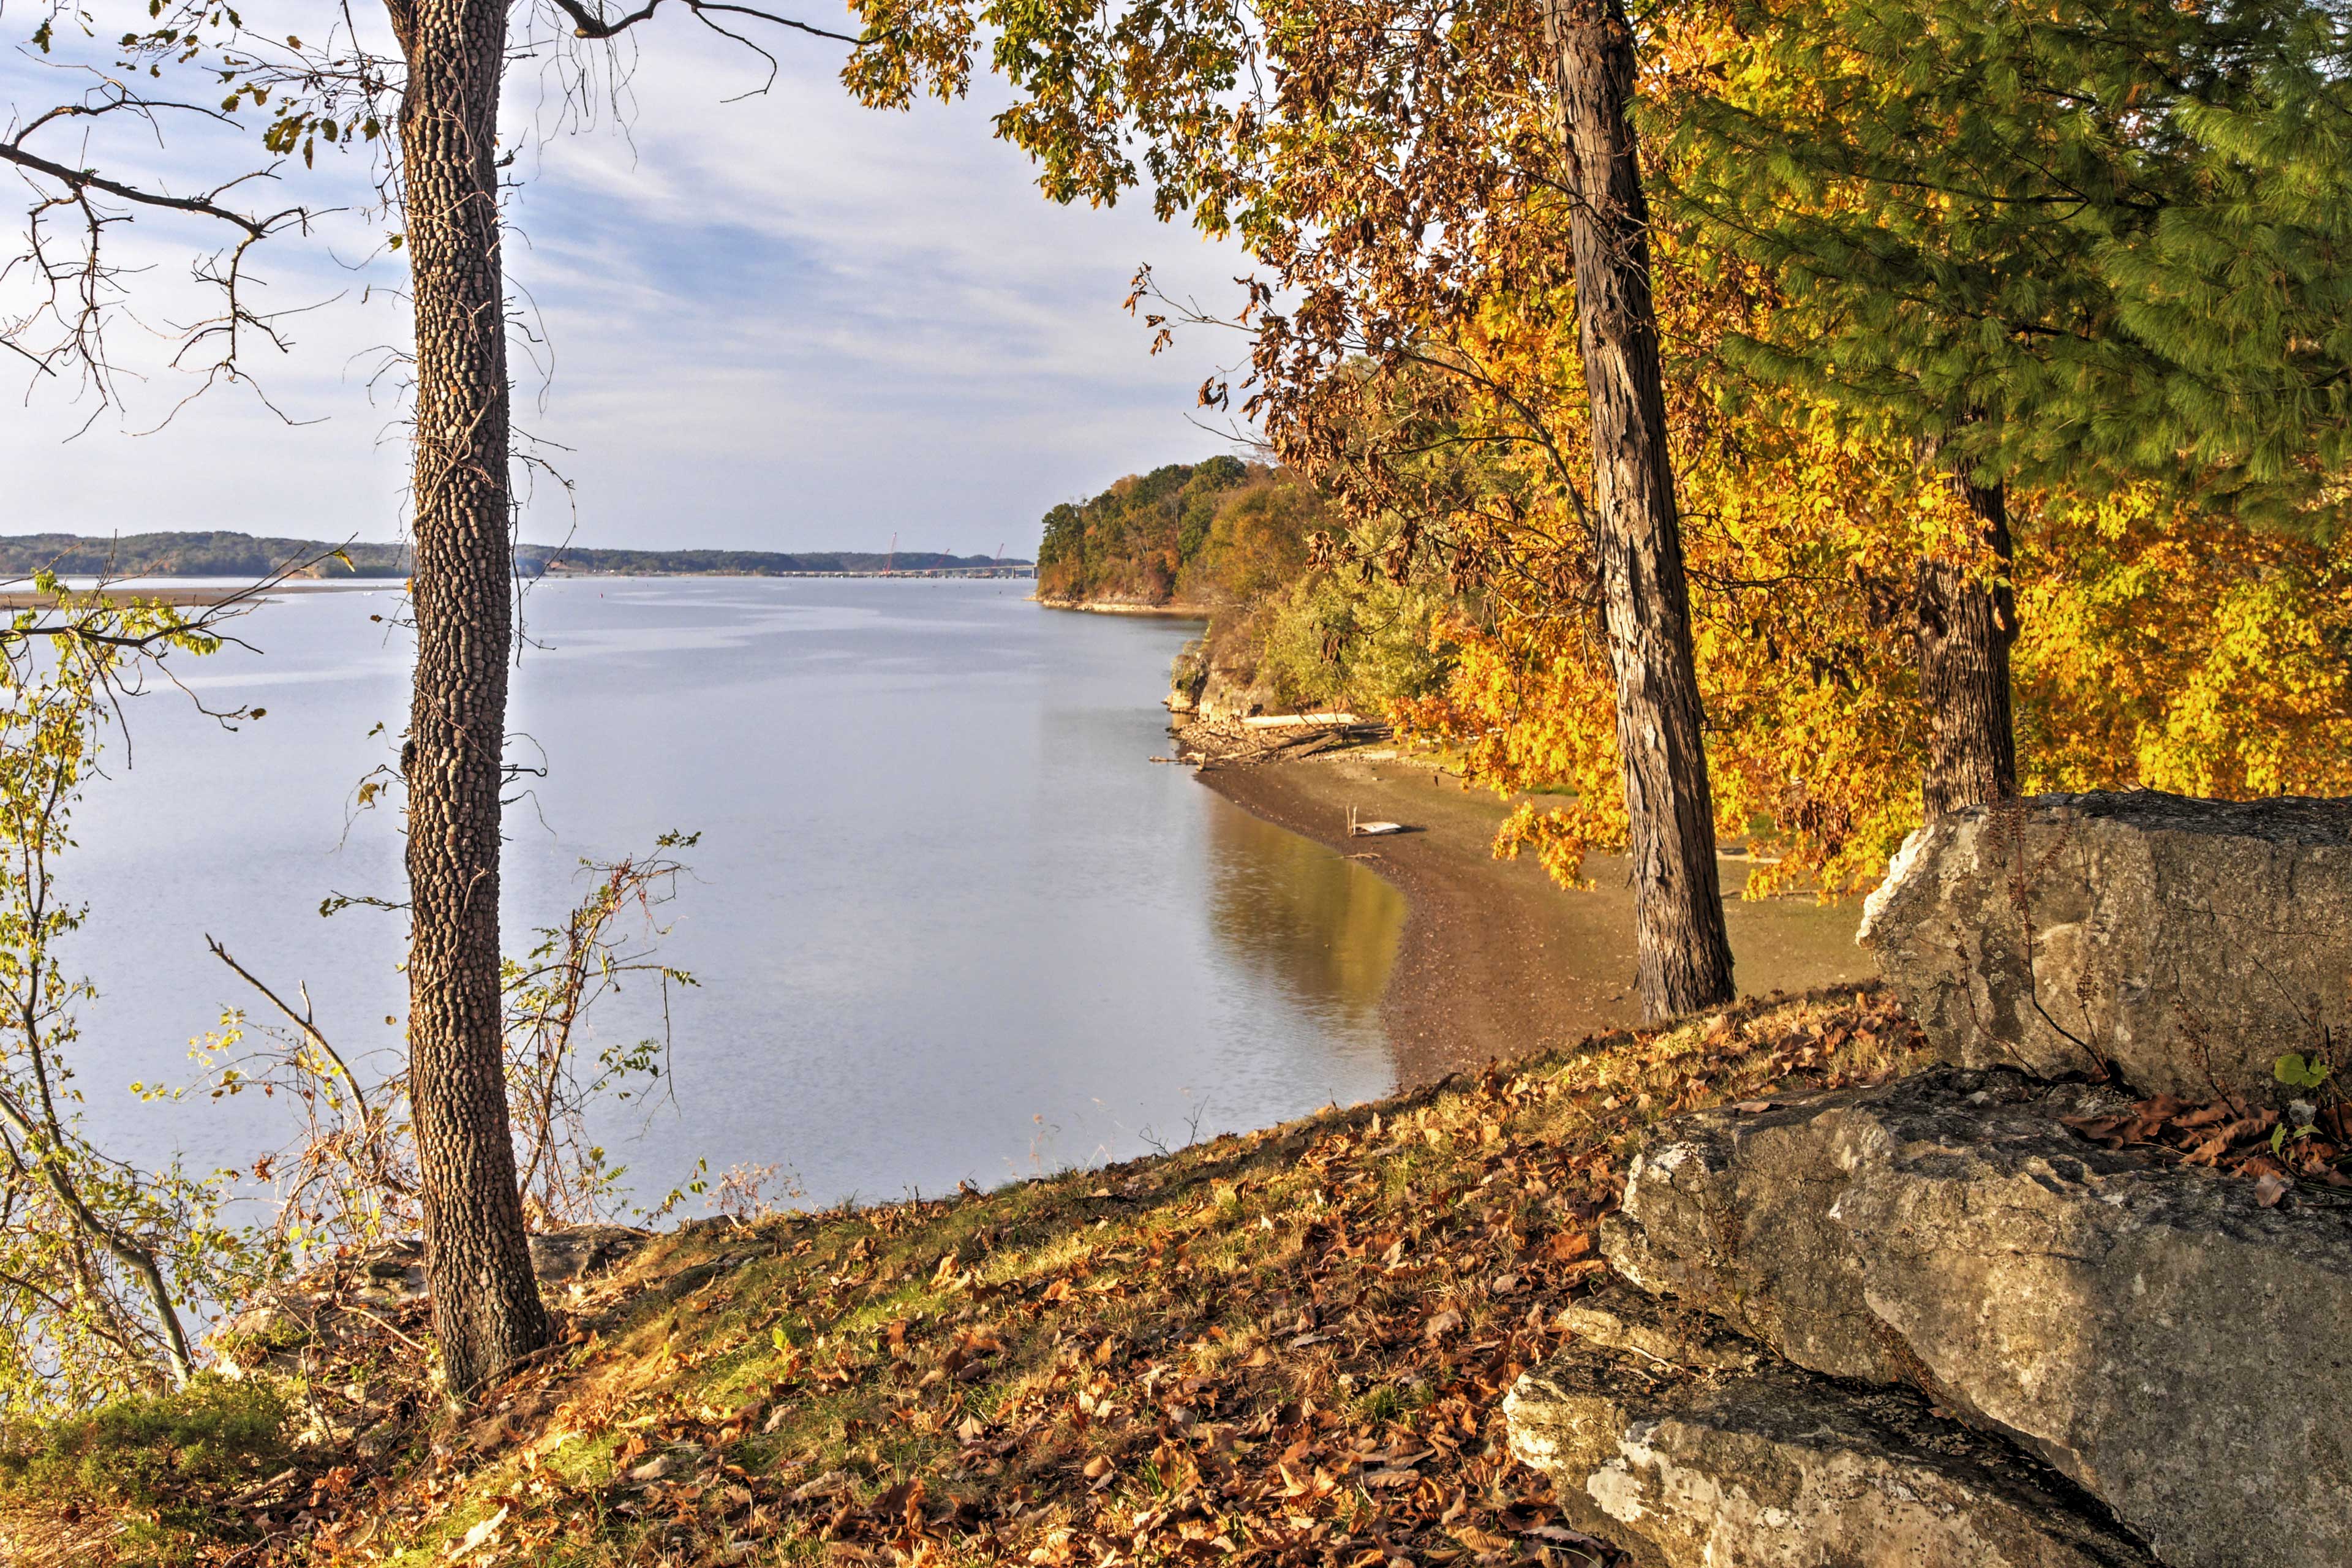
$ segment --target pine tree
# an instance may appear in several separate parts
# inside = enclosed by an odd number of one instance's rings
[[[2331,530],[2352,445],[2352,174],[2347,11],[2308,0],[2184,6],[2159,0],[2020,7],[1966,0],[1772,0],[1736,11],[1711,70],[1685,71],[1658,110],[1673,131],[1671,212],[1769,272],[1780,299],[1759,329],[1726,345],[1755,381],[1827,403],[1864,431],[1902,439],[1946,470],[1969,526],[1951,548],[1923,552],[1916,573],[1922,693],[1930,725],[1927,808],[1943,811],[2007,793],[2016,777],[2008,696],[2010,486],[2021,483],[2097,492],[2121,482],[2153,479],[2251,517]]]

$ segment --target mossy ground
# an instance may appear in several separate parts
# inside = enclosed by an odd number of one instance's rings
[[[667,1235],[564,1304],[565,1342],[458,1420],[417,1399],[413,1421],[379,1424],[365,1445],[314,1414],[295,1479],[254,1499],[258,1450],[184,1474],[173,1514],[62,1458],[58,1428],[16,1431],[0,1455],[0,1533],[28,1543],[68,1513],[136,1528],[76,1531],[81,1561],[407,1563],[1025,1563],[1048,1568],[1255,1559],[1358,1568],[1589,1563],[1601,1552],[1555,1520],[1542,1481],[1507,1458],[1498,1406],[1514,1378],[1559,1342],[1558,1309],[1600,1279],[1594,1225],[1616,1202],[1626,1159],[1660,1118],[1721,1100],[1883,1079],[1918,1063],[1916,1031],[1881,996],[1844,993],[1741,1007],[1669,1030],[1623,1035],[1418,1092],[1153,1158],[936,1202],[695,1225]],[[297,1405],[331,1405],[338,1374],[328,1367],[291,1392]],[[113,1449],[142,1475],[174,1438]]]

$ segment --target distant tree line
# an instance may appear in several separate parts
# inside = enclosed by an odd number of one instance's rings
[[[52,533],[0,537],[0,574],[18,578],[47,571],[64,576],[122,577],[143,576],[260,578],[292,562],[316,562],[297,574],[305,576],[400,577],[411,571],[411,552],[403,545],[354,543],[342,548],[350,564],[332,559],[316,560],[335,551],[333,543],[224,531],[187,531],[93,537]]]
[[[1268,485],[1274,470],[1227,455],[1189,465],[1174,464],[1120,479],[1089,501],[1060,503],[1045,514],[1038,560],[1038,596],[1045,600],[1116,602],[1154,605],[1202,603],[1185,582],[1187,569],[1199,559],[1212,534],[1218,512],[1244,489]]]
[[[0,537],[0,575],[26,576],[45,570],[68,576],[264,577],[293,562],[310,562],[298,574],[312,577],[399,578],[413,572],[413,553],[405,543],[352,543],[337,550],[329,542],[226,531],[153,532],[102,538],[50,533]],[[770,575],[797,573],[922,571],[1028,565],[1025,560],[909,551],[895,552],[831,552],[795,553],[749,551],[595,549],[522,543],[515,548],[515,567],[525,577],[566,573],[605,575]]]

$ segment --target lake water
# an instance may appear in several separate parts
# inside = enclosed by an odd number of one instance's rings
[[[707,1162],[782,1166],[811,1200],[883,1199],[1110,1159],[1384,1093],[1395,1077],[1377,1013],[1404,911],[1401,895],[1355,863],[1253,818],[1152,756],[1169,750],[1157,698],[1186,624],[1040,611],[1019,582],[610,579],[545,582],[531,588],[512,721],[547,756],[530,802],[510,809],[504,915],[511,951],[580,896],[579,859],[645,850],[666,829],[699,831],[662,954],[703,983],[677,997],[670,1100],[601,1128],[648,1199]],[[188,1077],[187,1042],[249,996],[204,949],[206,932],[282,990],[306,981],[326,1031],[344,1051],[393,1049],[404,1005],[400,917],[358,908],[321,920],[330,892],[401,896],[396,819],[350,809],[361,776],[393,755],[406,708],[407,638],[383,624],[389,592],[289,595],[240,624],[257,648],[183,662],[184,679],[211,706],[265,705],[267,717],[228,732],[166,689],[131,706],[131,763],[89,788],[63,872],[66,893],[92,906],[73,957],[102,993],[84,1012],[81,1082],[93,1131],[135,1158],[177,1148],[199,1167],[244,1163],[283,1134],[266,1102],[140,1106],[123,1085]],[[593,1024],[603,1040],[637,1039],[651,1026],[651,995],[633,993]]]

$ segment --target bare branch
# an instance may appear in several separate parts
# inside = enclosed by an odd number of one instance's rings
[[[205,940],[212,953],[269,1002],[305,1037],[327,1056],[348,1086],[362,1125],[370,1121],[371,1112],[358,1078],[318,1026],[305,994],[305,1011],[299,1013],[265,983],[239,963],[219,940],[207,933]]]
[[[79,100],[59,102],[0,135],[0,163],[15,171],[31,193],[16,256],[0,261],[0,275],[24,269],[34,286],[33,303],[0,321],[0,344],[32,364],[37,374],[56,378],[64,365],[79,365],[83,384],[98,394],[91,416],[118,402],[107,342],[109,321],[127,309],[124,280],[129,270],[111,262],[107,231],[142,212],[174,215],[227,226],[236,243],[194,267],[194,278],[225,301],[220,314],[184,329],[173,368],[199,370],[205,387],[219,380],[247,381],[238,361],[249,331],[282,351],[289,346],[272,321],[247,301],[245,262],[249,247],[289,227],[307,230],[318,214],[299,204],[271,212],[244,205],[240,188],[255,180],[276,180],[276,160],[194,194],[176,194],[162,184],[102,172],[80,149],[53,154],[36,146],[36,139],[122,118],[160,135],[164,116],[226,124],[225,113],[197,104],[144,96],[134,83],[102,75]],[[210,366],[190,366],[186,361],[200,343],[218,355]]]
[[[724,3],[720,0],[681,0],[698,18],[730,37],[739,37],[709,18],[711,13],[739,16],[854,46],[866,42],[865,37],[840,33],[749,6]],[[554,0],[554,5],[574,22],[576,36],[583,38],[610,39],[629,28],[652,18],[666,0],[648,0],[639,10],[611,19],[577,0]]]
[[[261,218],[224,206],[215,199],[226,186],[200,196],[174,196],[107,177],[91,169],[73,169],[33,153],[22,145],[26,136],[59,110],[53,110],[16,138],[0,143],[0,159],[56,181],[73,191],[95,190],[140,205],[211,217],[231,224],[255,238],[265,237],[276,227],[290,220],[307,217],[307,209],[298,206]]]

